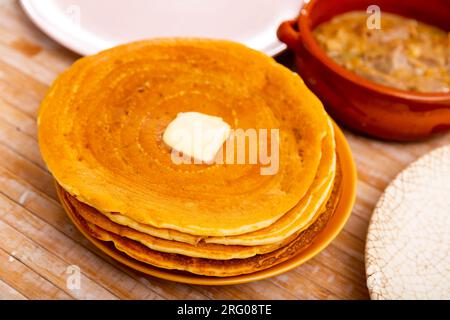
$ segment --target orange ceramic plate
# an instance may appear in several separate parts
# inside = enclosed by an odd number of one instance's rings
[[[341,130],[335,124],[336,138],[336,146],[340,161],[342,173],[342,183],[340,199],[335,212],[325,228],[311,244],[296,256],[291,259],[271,268],[250,274],[223,278],[219,277],[212,277],[195,275],[190,273],[157,268],[133,259],[115,249],[113,245],[94,238],[85,232],[77,220],[72,215],[71,211],[64,202],[59,194],[61,202],[69,217],[81,233],[102,251],[114,259],[131,268],[151,276],[182,283],[202,285],[229,285],[245,283],[260,280],[278,275],[288,271],[300,265],[313,257],[325,248],[338,234],[344,226],[351,213],[355,199],[356,193],[356,170],[350,149]]]

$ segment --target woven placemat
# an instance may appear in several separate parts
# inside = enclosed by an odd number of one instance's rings
[[[366,263],[367,285],[372,299],[450,299],[450,145],[433,151],[412,164],[395,179],[384,192],[375,209],[370,223],[366,245]]]

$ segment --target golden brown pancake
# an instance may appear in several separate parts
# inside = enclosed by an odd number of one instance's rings
[[[139,223],[119,213],[111,213],[103,212],[110,220],[117,223],[131,228],[143,233],[168,240],[173,240],[191,244],[195,244],[202,240],[211,243],[230,245],[237,245],[252,246],[274,244],[280,243],[299,231],[307,227],[320,212],[320,208],[327,200],[330,195],[334,182],[336,166],[335,141],[333,125],[330,119],[328,119],[329,128],[323,142],[322,151],[322,156],[316,177],[310,189],[307,194],[297,205],[269,227],[253,232],[241,235],[225,237],[208,237],[196,236],[168,229],[161,229]]]
[[[119,213],[101,212],[105,216],[112,221],[120,225],[125,226],[140,232],[156,237],[168,240],[172,240],[186,243],[191,244],[196,244],[201,241],[205,237],[201,236],[197,236],[185,233],[175,230],[164,228],[157,228],[150,225],[143,224],[136,221],[126,216]]]
[[[211,259],[195,258],[177,254],[165,253],[150,249],[136,241],[130,240],[126,238],[118,236],[86,221],[70,207],[69,213],[72,218],[78,220],[82,226],[85,232],[98,239],[104,241],[112,242],[117,249],[132,258],[159,268],[179,270],[201,275],[223,277],[232,276],[251,273],[269,268],[285,261],[295,256],[312,243],[318,234],[322,231],[333,214],[336,206],[339,200],[341,177],[341,173],[339,169],[332,194],[323,211],[315,222],[307,229],[298,234],[296,238],[287,245],[272,252],[245,259],[217,260]]]
[[[76,213],[86,221],[120,237],[124,237],[138,242],[151,249],[162,252],[179,254],[192,257],[216,259],[217,260],[239,259],[248,258],[260,254],[271,252],[292,241],[296,236],[292,236],[284,241],[275,244],[260,246],[245,246],[210,244],[204,242],[200,242],[194,245],[181,242],[168,240],[155,237],[115,223],[99,212],[95,209],[81,202],[66,192],[59,186],[60,192]]]
[[[80,60],[56,80],[43,102],[39,114],[39,139],[41,151],[48,168],[62,187],[81,201],[103,212],[117,212],[139,223],[200,236],[232,236],[259,230],[271,225],[296,205],[307,193],[315,178],[321,158],[321,146],[327,130],[327,117],[321,103],[307,88],[298,76],[263,54],[231,42],[210,40],[180,39],[144,41],[117,47]],[[170,151],[160,138],[166,127],[179,112],[196,111],[221,117],[234,128],[280,129],[280,166],[277,174],[264,176],[260,174],[261,165],[176,165],[171,160]]]

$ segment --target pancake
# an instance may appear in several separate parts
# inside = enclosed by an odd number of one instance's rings
[[[219,260],[238,259],[248,258],[260,254],[271,252],[291,242],[296,236],[289,238],[282,242],[270,245],[260,246],[231,246],[216,244],[210,244],[202,242],[193,245],[182,242],[167,240],[155,237],[115,223],[110,220],[95,209],[81,202],[66,192],[58,185],[59,191],[77,214],[89,223],[97,226],[107,231],[120,237],[124,237],[136,241],[149,248],[157,251],[169,253],[175,253],[191,257],[206,258]]]
[[[38,117],[40,149],[49,170],[64,189],[82,202],[103,212],[116,212],[142,224],[198,236],[234,236],[269,227],[300,202],[305,196],[313,183],[320,163],[322,142],[327,132],[327,116],[320,101],[307,89],[300,77],[263,54],[235,43],[213,40],[180,39],[144,41],[117,47],[79,60],[56,80],[42,103]],[[179,112],[201,112],[221,117],[234,128],[248,129],[252,128],[279,129],[280,152],[279,169],[275,175],[260,175],[261,165],[176,165],[171,160],[170,151],[161,139],[163,131]]]
[[[101,212],[113,222],[162,239],[179,241],[191,244],[195,244],[202,240],[208,243],[251,246],[273,244],[281,242],[306,226],[309,225],[309,220],[313,220],[317,215],[322,204],[324,204],[330,195],[334,180],[336,167],[335,140],[333,125],[329,118],[327,135],[323,141],[322,152],[323,156],[320,163],[317,174],[312,186],[305,197],[291,210],[269,227],[250,233],[238,236],[222,237],[206,237],[196,236],[168,229],[160,229],[139,223],[119,213],[113,213]]]
[[[318,172],[311,188],[308,193],[294,208],[289,211],[273,224],[263,229],[257,231],[235,236],[223,237],[211,237],[205,238],[205,242],[218,244],[251,246],[264,245],[281,242],[298,232],[303,230],[313,223],[320,213],[320,209],[330,196],[333,188],[336,172],[336,158],[335,145],[336,147],[333,125],[330,119],[328,119],[328,133],[322,149],[322,159],[318,169]]]
[[[200,275],[221,277],[225,277],[251,273],[266,269],[281,263],[293,257],[309,246],[324,228],[331,217],[339,200],[340,192],[341,174],[339,170],[332,194],[323,211],[315,222],[307,229],[298,234],[296,238],[287,245],[272,252],[245,259],[220,260],[195,258],[182,255],[165,253],[150,249],[136,241],[130,240],[126,238],[118,236],[86,221],[71,208],[68,212],[72,218],[77,220],[87,234],[102,241],[112,242],[117,249],[134,259],[160,268],[185,271]]]
[[[110,220],[120,225],[125,226],[143,233],[152,236],[168,240],[178,241],[190,244],[196,244],[201,241],[205,237],[197,236],[165,228],[158,228],[140,223],[130,218],[119,213],[101,212],[104,215]]]

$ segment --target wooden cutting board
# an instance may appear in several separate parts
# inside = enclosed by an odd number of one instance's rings
[[[39,104],[53,79],[79,57],[49,39],[30,22],[16,2],[11,0],[1,0],[0,5],[0,299],[237,299],[368,299],[364,266],[364,246],[370,215],[384,188],[407,164],[434,148],[450,143],[450,134],[442,135],[419,143],[390,143],[373,140],[346,132],[358,167],[359,180],[357,201],[352,216],[343,231],[329,247],[309,262],[287,273],[274,278],[244,285],[221,287],[206,287],[178,284],[144,276],[117,263],[98,251],[74,229],[57,200],[52,178],[46,169],[40,156],[36,136],[36,116]],[[81,272],[81,289],[73,289],[67,282],[72,270],[76,265]],[[285,63],[290,65],[292,57],[288,54],[280,58]]]

